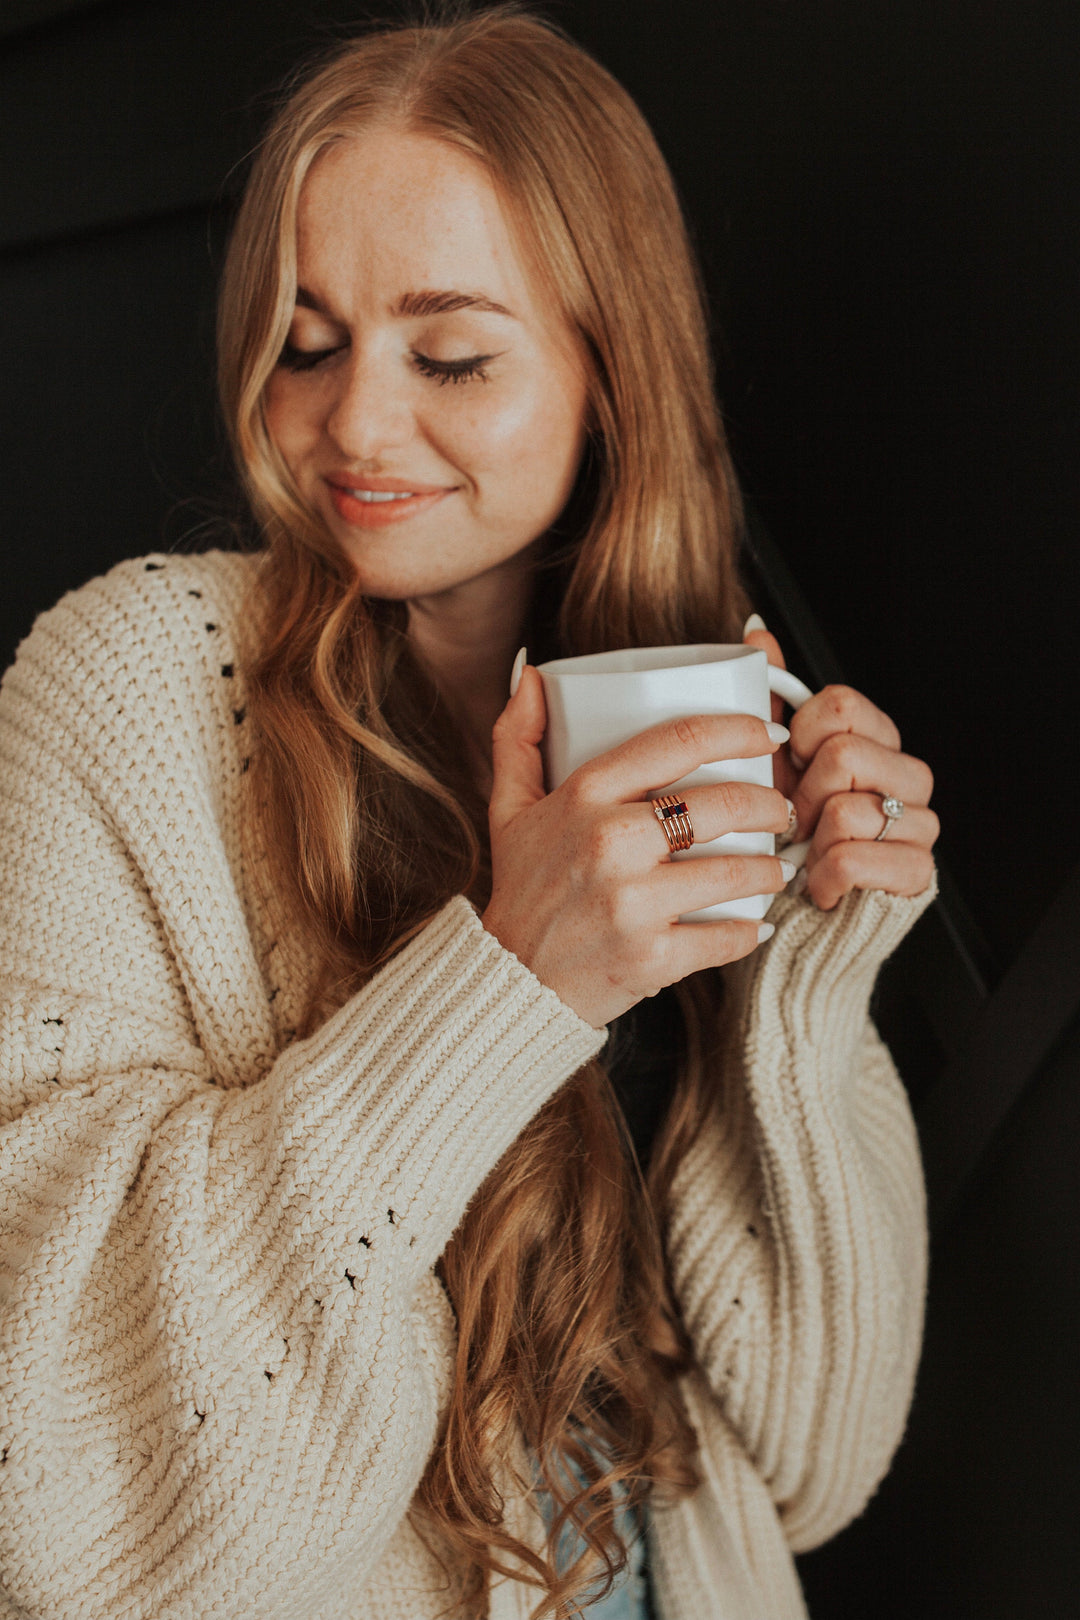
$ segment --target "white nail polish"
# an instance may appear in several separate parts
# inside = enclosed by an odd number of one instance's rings
[[[757,935],[757,943],[760,944],[770,939],[775,932],[775,925],[767,922],[762,922],[758,924]]]
[[[785,884],[789,883],[796,873],[797,869],[794,863],[786,859],[781,859],[780,864],[782,877]]]
[[[770,721],[766,723],[766,728],[770,741],[778,745],[782,744],[788,741],[790,737],[790,732],[788,728],[777,722]]]
[[[514,697],[519,686],[523,670],[527,661],[527,649],[524,645],[518,650],[511,672],[509,690],[510,698]]]
[[[742,636],[744,641],[750,632],[766,630],[765,622],[759,614],[755,612],[749,616],[743,628]]]

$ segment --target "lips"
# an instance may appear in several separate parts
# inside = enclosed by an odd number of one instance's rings
[[[401,480],[386,476],[368,476],[353,478],[346,474],[329,475],[326,480],[335,509],[346,522],[355,527],[366,528],[380,527],[406,520],[428,510],[448,495],[454,493],[454,488]]]

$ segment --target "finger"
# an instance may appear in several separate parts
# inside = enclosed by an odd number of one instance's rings
[[[701,846],[729,833],[785,833],[789,825],[789,801],[774,789],[752,783],[730,782],[689,789],[682,795],[693,830],[695,845]],[[591,836],[601,841],[601,846],[625,856],[636,870],[669,862],[672,847],[650,801],[637,802],[609,807],[593,824]]]
[[[737,855],[700,856],[689,860],[666,861],[627,892],[626,904],[634,916],[649,915],[669,922],[684,914],[726,901],[779,892],[795,873],[791,864],[777,856]]]
[[[762,832],[780,835],[789,827],[789,801],[775,789],[752,783],[733,781],[685,790],[682,796],[693,828],[695,843],[702,844],[732,832]],[[661,855],[666,855],[667,841],[650,804],[647,817],[639,818],[642,832]],[[660,832],[662,842],[657,847],[653,829]]]
[[[833,845],[812,869],[808,868],[807,891],[821,910],[831,910],[851,890],[880,890],[898,895],[913,896],[922,893],[930,882],[935,867],[929,851],[910,844],[860,841]]]
[[[786,663],[780,644],[774,635],[769,632],[760,616],[755,613],[745,623],[742,642],[765,651],[770,666],[786,670]],[[771,712],[774,722],[783,720],[784,700],[777,694],[773,694],[771,701]]]
[[[494,835],[519,813],[545,796],[543,765],[540,746],[547,720],[542,680],[534,666],[525,665],[515,693],[508,702],[493,729],[493,784],[489,807],[489,822]]]
[[[794,714],[791,721],[792,753],[800,761],[812,761],[826,739],[836,734],[851,733],[866,737],[890,749],[900,750],[900,734],[893,721],[862,694],[847,686],[829,685],[818,692]]]
[[[932,773],[924,762],[860,735],[840,732],[825,739],[792,793],[798,819],[798,835],[802,840],[810,837],[827,800],[835,794],[858,792],[897,796],[910,806],[926,807],[933,789]]]
[[[761,943],[760,923],[740,920],[686,923],[673,922],[660,937],[657,955],[658,968],[652,973],[657,986],[676,983],[693,973],[720,966],[747,956]]]
[[[575,770],[562,786],[591,803],[613,803],[637,800],[668,783],[674,783],[706,763],[771,755],[789,735],[786,728],[750,715],[694,715],[657,724]]]
[[[820,814],[807,862],[812,866],[832,845],[853,840],[904,842],[928,849],[933,847],[939,835],[940,825],[937,815],[928,808],[905,806],[903,816],[889,825],[882,809],[882,796],[875,793],[840,793],[827,800]],[[878,839],[887,824],[889,829],[884,838]]]

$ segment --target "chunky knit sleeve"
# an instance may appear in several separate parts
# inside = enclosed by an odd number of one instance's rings
[[[228,626],[241,612],[242,569],[165,558],[127,566],[46,614],[24,646],[0,696],[0,1585],[3,1611],[63,1620],[288,1620],[342,1615],[404,1517],[435,1439],[453,1321],[432,1268],[480,1182],[542,1104],[603,1042],[486,933],[468,902],[457,898],[310,1039],[283,1041],[276,1036],[270,990],[253,947],[237,829],[247,750]]]
[[[790,1545],[798,1552],[826,1540],[860,1511],[885,1472],[903,1432],[919,1357],[926,1272],[926,1218],[917,1140],[904,1088],[867,1012],[876,971],[933,897],[931,889],[913,900],[874,892],[849,895],[832,913],[822,914],[807,899],[781,898],[772,909],[778,932],[765,948],[730,970],[726,1049],[716,1055],[721,1104],[679,1170],[669,1244],[675,1284],[699,1363],[714,1397],[768,1489]]]

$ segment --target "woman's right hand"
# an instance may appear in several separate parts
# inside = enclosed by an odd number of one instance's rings
[[[540,743],[547,722],[543,688],[537,669],[526,665],[518,687],[493,729],[494,780],[489,811],[493,872],[492,894],[482,925],[585,1020],[598,1029],[644,998],[694,972],[746,956],[766,934],[757,922],[731,920],[679,925],[678,916],[721,901],[779,891],[791,875],[788,863],[772,856],[714,855],[674,863],[648,798],[707,762],[772,754],[787,737],[786,729],[749,715],[701,716],[658,724],[581,767],[551,794],[545,794]],[[733,831],[785,832],[789,824],[789,802],[773,788],[738,782],[688,789],[685,797],[699,843]]]

